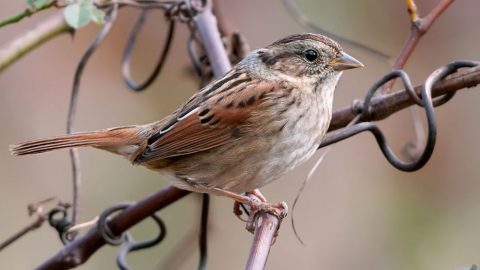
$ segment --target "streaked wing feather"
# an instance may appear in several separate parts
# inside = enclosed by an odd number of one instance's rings
[[[167,123],[166,127],[149,139],[149,144],[145,150],[136,157],[135,162],[144,162],[196,153],[218,147],[234,140],[238,134],[238,127],[243,125],[248,119],[251,112],[261,104],[267,93],[272,92],[275,88],[271,83],[261,82],[243,75],[232,72],[230,76],[234,78],[229,81],[227,76],[220,80],[212,83],[200,91],[186,103],[182,109],[178,111],[175,123]],[[213,86],[215,91],[210,91]],[[238,80],[243,80],[239,84]],[[222,85],[218,86],[221,81]]]

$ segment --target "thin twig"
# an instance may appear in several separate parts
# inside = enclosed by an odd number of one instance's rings
[[[430,28],[436,19],[452,4],[454,0],[442,0],[431,10],[429,14],[422,18],[419,16],[417,8],[415,4],[414,0],[407,0],[407,5],[410,16],[411,22],[411,29],[410,33],[393,65],[392,66],[392,70],[403,69],[407,61],[413,52],[421,38]],[[393,87],[394,81],[390,82],[392,83],[387,84],[383,90],[384,93],[390,92],[391,88]]]
[[[41,227],[44,222],[48,219],[49,211],[45,211],[45,204],[49,203],[57,199],[54,197],[50,197],[37,202],[29,204],[27,208],[29,217],[34,215],[38,218],[24,227],[0,243],[0,252],[2,250],[30,232]],[[69,205],[59,201],[57,205],[62,205],[68,209]]]
[[[215,77],[219,77],[223,75],[228,72],[231,68],[231,64],[229,60],[221,39],[220,34],[218,30],[217,21],[211,10],[211,6],[206,6],[204,11],[194,18],[194,22],[198,31],[198,33],[206,52]],[[207,2],[211,4],[210,0]]]
[[[63,33],[74,31],[66,22],[62,13],[58,13],[42,22],[35,27],[1,48],[0,49],[0,73],[23,56],[34,49],[53,38]]]
[[[36,229],[40,228],[43,223],[46,219],[46,216],[42,215],[38,215],[37,219],[20,230],[2,242],[0,244],[0,251],[1,251],[8,246],[17,240],[22,237],[27,233]]]
[[[20,21],[25,18],[30,16],[38,12],[49,8],[55,5],[57,1],[51,1],[51,2],[44,5],[36,9],[28,8],[21,12],[17,14],[2,20],[0,20],[0,28],[9,24],[15,23]]]

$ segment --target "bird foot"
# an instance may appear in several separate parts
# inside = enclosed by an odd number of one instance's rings
[[[255,225],[258,214],[262,213],[266,213],[271,214],[275,216],[280,220],[286,217],[288,210],[288,208],[285,202],[270,204],[269,203],[252,200],[248,205],[250,207],[250,211],[248,219],[246,221],[246,228],[249,232],[254,233],[255,231]]]
[[[249,203],[245,203],[245,201],[253,200],[266,203],[267,201],[266,199],[260,191],[259,189],[256,189],[249,192],[247,192],[243,195],[240,195],[245,198],[244,202],[241,202],[237,200],[234,203],[233,210],[234,214],[242,221],[247,223],[248,219],[242,217],[242,216],[245,211],[245,214],[249,215],[249,212],[247,208],[246,210],[245,204],[249,205],[247,204]],[[242,210],[243,207],[243,212]]]
[[[258,189],[248,192],[244,195],[237,194],[230,191],[221,189],[216,187],[211,187],[209,191],[223,196],[231,198],[235,200],[234,208],[234,212],[237,217],[246,222],[246,229],[253,233],[255,230],[255,226],[256,216],[260,213],[269,213],[275,216],[280,220],[286,217],[288,210],[288,208],[285,202],[278,203],[272,204],[267,203],[265,198]],[[243,212],[241,210],[241,203],[249,207],[248,219],[244,220],[241,216]]]

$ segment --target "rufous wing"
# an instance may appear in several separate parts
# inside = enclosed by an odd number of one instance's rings
[[[251,79],[243,79],[241,83],[234,83],[242,77],[237,76],[235,80],[217,88],[215,92],[210,91],[206,88],[198,92],[196,96],[187,102],[183,108],[176,113],[177,117],[173,118],[165,124],[161,130],[149,137],[147,148],[136,157],[134,162],[141,163],[150,161],[192,154],[211,149],[232,142],[242,136],[242,127],[247,123],[252,112],[259,109],[266,96],[276,88],[272,83],[262,82]]]

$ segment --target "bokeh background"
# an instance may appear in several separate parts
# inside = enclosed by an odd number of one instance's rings
[[[480,262],[479,243],[480,211],[480,131],[478,123],[480,95],[478,87],[462,91],[449,103],[436,109],[438,124],[438,138],[435,151],[429,163],[418,172],[404,173],[392,168],[383,157],[371,135],[363,134],[335,145],[309,183],[297,206],[295,217],[297,228],[306,245],[301,245],[294,235],[289,216],[282,225],[280,235],[271,252],[267,269],[456,269]],[[64,133],[69,95],[76,64],[99,28],[95,24],[76,32],[74,37],[63,35],[45,44],[16,63],[0,75],[0,241],[32,220],[27,216],[26,205],[50,196],[71,200],[71,174],[67,151],[59,151],[41,155],[22,157],[9,156],[8,144]],[[198,81],[188,72],[189,62],[186,50],[187,28],[180,25],[164,71],[149,90],[141,93],[130,92],[120,78],[120,60],[127,36],[139,11],[126,8],[121,10],[110,35],[88,63],[81,84],[76,130],[91,130],[122,125],[147,123],[164,117],[197,89]],[[314,22],[332,32],[366,44],[392,56],[397,55],[409,31],[409,21],[404,1],[297,0],[299,7]],[[105,152],[92,149],[81,149],[82,179],[81,221],[90,220],[104,209],[119,202],[139,200],[167,183],[158,175]],[[405,68],[416,84],[420,84],[430,72],[441,65],[457,59],[480,59],[479,2],[475,0],[454,2],[423,38]],[[196,269],[198,260],[197,233],[201,197],[190,195],[161,212],[167,224],[168,236],[160,246],[128,256],[132,269]],[[281,1],[228,1],[223,2],[222,11],[233,26],[246,36],[252,48],[258,48],[286,35],[306,31],[291,18]],[[246,260],[252,237],[232,214],[232,201],[215,197],[212,201],[209,241],[208,269],[241,269]],[[55,232],[46,225],[0,252],[0,269],[32,269],[62,248]],[[345,50],[366,64],[365,68],[346,72],[337,88],[335,108],[349,105],[353,99],[361,98],[372,83],[390,69],[391,62],[346,44]],[[161,12],[155,11],[150,15],[134,55],[134,75],[138,78],[150,71],[161,47],[166,27]],[[290,206],[302,182],[320,153],[313,160],[262,190],[270,201],[286,201]],[[379,123],[397,152],[415,135],[408,110]],[[0,46],[20,35],[56,11],[47,11],[0,30]],[[79,269],[115,269],[116,247],[104,247]],[[24,1],[8,0],[1,3],[0,19],[13,14],[25,7]],[[137,239],[146,239],[155,234],[152,223],[144,222],[132,230]],[[418,0],[420,14],[426,14],[439,0]]]

